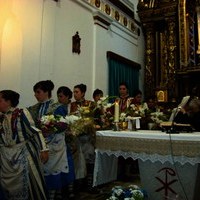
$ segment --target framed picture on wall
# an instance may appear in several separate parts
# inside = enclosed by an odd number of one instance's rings
[[[156,90],[156,95],[158,103],[159,102],[167,102],[168,100],[168,95],[167,90],[158,90],[157,92]]]

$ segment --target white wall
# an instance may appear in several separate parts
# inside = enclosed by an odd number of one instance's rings
[[[103,89],[103,91],[107,92],[108,88],[107,82],[108,78],[108,73],[107,75],[108,69],[106,55],[106,51],[111,51],[128,59],[141,64],[143,68],[143,60],[141,54],[143,50],[143,44],[141,38],[137,39],[129,35],[124,32],[123,33],[123,37],[117,34],[121,33],[122,35],[122,32],[119,30],[113,25],[111,25],[110,30],[105,30],[98,26],[96,28],[96,70],[96,74],[94,86],[98,87]],[[142,76],[143,78],[141,71],[143,71],[144,70],[140,70],[140,86],[142,86]],[[102,77],[105,77],[103,82]]]
[[[143,64],[143,37],[141,36],[137,39],[132,38],[124,35],[127,40],[117,34],[121,32],[112,24],[109,31],[97,25],[94,25],[93,14],[90,10],[79,4],[74,0],[61,0],[58,4],[52,0],[0,0],[0,11],[1,15],[0,22],[0,90],[5,89],[12,89],[18,91],[21,95],[21,106],[25,106],[32,105],[35,101],[32,89],[33,85],[38,81],[42,80],[51,79],[55,84],[54,98],[56,98],[55,94],[58,87],[62,85],[66,85],[72,89],[75,84],[84,83],[89,87],[85,98],[91,99],[93,90],[98,87],[103,90],[106,95],[107,91],[107,68],[106,51],[112,51],[136,62]],[[81,51],[80,55],[72,53],[72,36],[78,31],[81,38]],[[141,87],[143,82],[141,77]]]

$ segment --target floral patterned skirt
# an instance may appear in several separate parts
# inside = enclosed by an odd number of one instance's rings
[[[1,176],[0,183],[2,195],[5,199],[10,200],[32,200],[36,199],[41,200],[46,200],[46,194],[45,190],[44,179],[42,175],[42,168],[38,153],[32,148],[31,144],[27,142],[28,143],[22,143],[15,145],[11,147],[0,146],[0,172]]]

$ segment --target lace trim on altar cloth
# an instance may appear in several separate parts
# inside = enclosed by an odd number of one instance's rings
[[[120,155],[121,156],[126,159],[128,158],[132,158],[134,160],[139,159],[143,161],[144,162],[149,160],[150,161],[153,163],[157,162],[161,162],[163,164],[166,162],[168,162],[172,164],[175,162],[177,162],[183,165],[187,163],[194,165],[200,163],[200,157],[192,157],[182,156],[178,156],[166,155],[152,154],[142,153],[128,152],[120,151],[102,150],[96,149],[96,155],[99,154],[105,154],[109,156],[115,156],[117,159]]]
[[[107,137],[101,136],[97,136],[96,147],[98,149],[105,150],[105,152],[108,151],[119,151],[126,152],[130,154],[134,151],[135,155],[145,153],[149,156],[152,154],[154,155],[158,154],[159,155],[167,156],[173,153],[174,156],[188,157],[192,159],[193,161],[193,158],[200,157],[200,142],[198,141],[176,140],[171,140],[173,141],[168,140],[156,139],[136,138],[126,137],[119,137],[105,136]]]

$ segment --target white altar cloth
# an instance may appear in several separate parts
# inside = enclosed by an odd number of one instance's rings
[[[182,173],[185,173],[190,166],[193,170],[190,169],[191,173],[191,178],[193,174],[193,179],[197,174],[198,165],[200,162],[200,133],[192,133],[170,134],[170,135],[160,131],[148,131],[144,130],[134,131],[120,131],[118,132],[110,130],[105,131],[97,131],[96,136],[96,154],[94,174],[94,185],[106,183],[117,179],[117,159],[120,155],[126,158],[130,157],[134,159],[139,159],[140,167],[140,172],[141,179],[145,180],[144,174],[141,170],[145,169],[146,164],[159,167],[159,166],[164,164],[168,167],[172,167],[175,163],[180,169],[180,166],[187,166]],[[193,188],[195,184],[191,184]],[[155,197],[152,198],[156,199]]]

